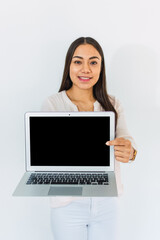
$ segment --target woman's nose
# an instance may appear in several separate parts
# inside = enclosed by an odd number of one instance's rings
[[[89,73],[87,72],[91,72],[91,71],[90,67],[88,63],[84,63],[82,66],[82,72]]]

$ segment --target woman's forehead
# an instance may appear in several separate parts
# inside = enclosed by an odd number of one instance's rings
[[[99,58],[100,60],[101,58],[101,57],[99,53],[95,47],[90,44],[82,44],[84,45],[79,45],[76,49],[73,55],[73,57],[75,56],[79,56],[85,58],[89,58],[95,56]]]

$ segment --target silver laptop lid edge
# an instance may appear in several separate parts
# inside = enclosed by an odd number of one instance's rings
[[[44,171],[42,172],[49,171],[77,171],[87,171],[85,167],[79,166],[81,167],[75,166],[71,167],[57,166],[31,166],[30,155],[30,117],[49,116],[67,116],[65,117],[74,116],[109,116],[110,118],[110,140],[113,140],[115,137],[115,116],[114,112],[29,112],[25,113],[25,146],[26,154],[25,152],[26,159],[25,157],[26,167],[26,171]],[[114,171],[115,167],[114,152],[114,147],[110,145],[110,166],[108,167],[95,167],[90,166],[88,167],[89,171],[96,171],[94,172],[101,171],[105,172],[108,171]]]

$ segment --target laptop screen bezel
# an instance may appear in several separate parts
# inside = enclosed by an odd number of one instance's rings
[[[101,171],[114,171],[115,160],[114,155],[114,147],[112,146],[109,147],[110,153],[110,166],[99,166],[101,167],[95,166],[83,166],[85,167],[79,166],[81,167],[75,166],[31,166],[30,135],[30,117],[52,117],[56,116],[61,117],[74,117],[79,116],[83,117],[88,116],[92,117],[99,116],[106,116],[110,118],[110,140],[113,140],[115,137],[115,116],[114,112],[106,111],[108,112],[103,111],[105,112],[27,112],[25,115],[25,134],[26,164],[26,171],[41,171],[45,172],[56,171],[60,172],[61,171],[75,171],[73,172],[80,171],[88,171],[86,172],[93,171],[91,172],[96,171],[94,172]]]

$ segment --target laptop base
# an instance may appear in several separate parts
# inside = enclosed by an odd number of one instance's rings
[[[109,185],[75,185],[69,184],[64,186],[63,184],[56,184],[58,185],[51,184],[31,185],[27,185],[26,183],[28,179],[32,172],[26,172],[23,176],[15,191],[14,190],[13,196],[21,196],[44,197],[59,196],[64,197],[68,196],[77,197],[106,197],[114,197],[118,196],[116,183],[115,174],[114,172],[110,171],[108,172],[107,172],[109,180]]]

